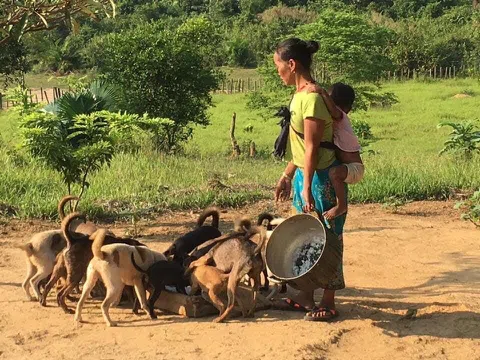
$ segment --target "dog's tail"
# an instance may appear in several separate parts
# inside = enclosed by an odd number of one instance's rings
[[[99,229],[91,236],[94,237],[94,238],[92,246],[92,250],[93,256],[97,258],[102,260],[105,258],[105,254],[101,249],[104,243],[105,238],[106,234],[106,230],[104,229]]]
[[[247,217],[243,217],[239,219],[237,219],[235,220],[234,227],[234,231],[238,233],[242,233],[245,234],[249,231],[250,231],[252,227],[252,223],[250,219]]]
[[[257,234],[260,236],[260,240],[257,244],[256,248],[254,250],[254,254],[255,256],[261,253],[263,248],[265,245],[267,240],[266,231],[264,227],[260,226],[253,226],[249,231],[247,235],[247,239],[248,238]]]
[[[204,210],[200,215],[197,221],[197,227],[201,227],[204,223],[207,218],[211,216],[212,218],[212,226],[218,229],[219,227],[220,211],[215,207],[209,207]]]
[[[57,207],[60,219],[61,220],[63,221],[66,216],[65,211],[65,206],[67,203],[76,200],[77,202],[79,198],[75,196],[71,195],[66,195],[68,196],[64,196],[59,202]]]
[[[265,220],[267,221],[267,230],[272,230],[271,222],[275,219],[275,216],[273,214],[266,212],[262,213],[261,213],[258,218],[257,223],[258,226],[262,225]]]
[[[33,255],[33,246],[29,241],[28,243],[20,245],[17,245],[16,248],[20,249],[24,251],[25,251],[27,257],[29,257]]]
[[[143,270],[142,268],[137,265],[134,259],[134,254],[132,251],[131,255],[131,259],[132,263],[136,270],[142,273],[147,274],[147,271]]]
[[[73,235],[76,234],[70,230],[70,228],[73,222],[77,220],[82,220],[85,224],[86,220],[86,216],[78,212],[74,212],[64,217],[61,227],[62,230],[67,243],[67,248],[69,248],[78,238],[78,236],[83,237],[84,235],[77,234],[77,236]]]

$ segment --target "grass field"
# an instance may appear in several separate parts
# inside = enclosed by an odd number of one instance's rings
[[[149,153],[134,155],[123,154],[114,158],[110,168],[105,169],[90,179],[91,186],[86,195],[81,209],[98,216],[110,213],[127,213],[140,210],[184,209],[202,207],[212,203],[224,206],[235,206],[271,196],[274,185],[285,165],[274,161],[268,156],[279,130],[276,118],[265,120],[245,107],[245,94],[230,95],[214,95],[215,107],[211,109],[211,126],[196,129],[194,137],[186,147],[185,155],[175,157]],[[365,150],[366,177],[360,184],[350,187],[350,197],[352,202],[391,202],[395,199],[412,200],[448,197],[459,191],[470,191],[480,187],[480,155],[468,162],[450,155],[437,156],[448,134],[447,128],[437,130],[436,125],[443,120],[461,121],[478,119],[478,103],[480,95],[480,82],[473,80],[452,80],[432,83],[413,82],[387,84],[384,89],[396,93],[400,102],[389,109],[372,109],[365,113],[352,113],[352,119],[363,119],[369,122],[375,139]],[[0,112],[0,160],[2,167],[0,174],[0,213],[6,205],[11,206],[23,217],[55,217],[55,203],[66,191],[57,175],[13,151],[20,140],[17,128],[18,119],[8,113]],[[229,128],[233,111],[237,113],[237,139],[241,145],[253,139],[261,156],[257,159],[244,158],[232,160],[230,154]],[[460,99],[452,98],[456,93],[468,93],[472,97]],[[248,133],[243,130],[248,125],[253,125],[253,132]]]

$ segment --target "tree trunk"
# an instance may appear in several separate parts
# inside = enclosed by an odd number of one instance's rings
[[[233,150],[232,157],[236,157],[240,156],[241,153],[240,148],[235,138],[234,131],[235,133],[236,114],[234,111],[232,118],[231,126],[230,131],[230,136]]]

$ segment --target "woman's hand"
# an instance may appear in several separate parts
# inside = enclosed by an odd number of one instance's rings
[[[282,176],[278,182],[275,189],[275,201],[281,200],[282,201],[286,201],[290,199],[291,190],[292,188],[292,184],[290,179],[282,175]]]
[[[310,189],[306,187],[304,187],[304,189],[302,192],[302,196],[304,203],[303,207],[303,211],[306,213],[312,212],[315,208],[315,201],[313,197],[312,193]]]

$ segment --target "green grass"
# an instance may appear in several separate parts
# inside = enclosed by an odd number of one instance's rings
[[[214,95],[215,107],[211,109],[211,125],[205,128],[196,128],[193,139],[186,147],[184,156],[165,156],[154,153],[126,154],[116,156],[110,166],[91,178],[91,187],[87,192],[81,207],[92,215],[100,216],[111,213],[127,213],[137,209],[157,212],[166,209],[201,208],[213,203],[223,206],[239,206],[259,199],[271,197],[274,185],[285,165],[268,157],[279,129],[275,118],[265,120],[245,107],[245,94]],[[368,120],[375,139],[365,150],[366,177],[360,184],[350,187],[351,202],[385,202],[392,198],[416,200],[447,197],[459,190],[468,191],[480,188],[480,155],[467,162],[449,155],[439,157],[438,153],[447,137],[448,128],[436,129],[438,122],[446,119],[457,121],[478,119],[478,103],[480,95],[480,84],[472,79],[428,83],[414,82],[387,84],[384,89],[396,93],[400,102],[389,109],[372,109],[365,113],[353,113],[351,118]],[[0,175],[0,212],[3,204],[14,206],[22,217],[54,217],[56,202],[66,192],[58,175],[12,151],[20,140],[15,117],[8,113],[0,112],[0,161],[2,168]],[[233,111],[237,113],[236,137],[240,144],[253,140],[262,155],[257,159],[244,158],[233,160],[229,157],[231,153],[229,130]],[[453,94],[468,93],[474,96],[464,99],[454,99]],[[253,133],[242,131],[248,124],[253,125]]]

